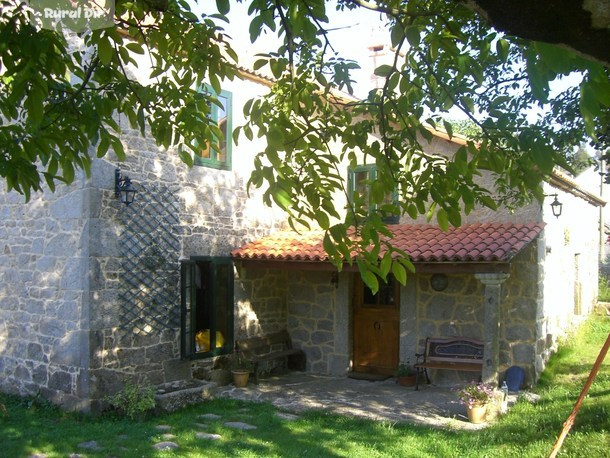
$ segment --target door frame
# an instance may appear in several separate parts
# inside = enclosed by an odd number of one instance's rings
[[[350,303],[351,311],[351,320],[352,342],[351,346],[352,360],[352,371],[356,372],[392,375],[399,363],[400,345],[400,284],[392,277],[389,286],[384,289],[381,281],[380,291],[375,295],[370,292],[362,280],[359,273],[355,273],[354,277],[352,298]],[[368,320],[367,325],[372,323],[374,328],[382,331],[382,325],[386,330],[388,325],[394,328],[390,332],[388,344],[391,354],[383,353],[388,359],[381,358],[377,359],[379,366],[366,364],[362,359],[366,357],[359,346],[361,333],[359,320]],[[380,320],[370,321],[374,319],[374,314],[379,314]],[[368,343],[374,345],[374,341],[369,341]]]

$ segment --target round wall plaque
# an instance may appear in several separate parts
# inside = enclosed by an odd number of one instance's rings
[[[433,274],[430,280],[430,284],[433,290],[438,291],[442,291],[446,289],[448,285],[448,279],[446,275],[444,274]]]

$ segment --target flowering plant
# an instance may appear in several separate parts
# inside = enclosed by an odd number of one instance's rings
[[[482,405],[486,404],[492,400],[494,389],[490,384],[472,382],[459,390],[458,395],[463,404],[470,408],[476,405]]]

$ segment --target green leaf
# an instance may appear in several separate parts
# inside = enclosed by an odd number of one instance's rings
[[[497,40],[496,45],[496,51],[497,53],[499,58],[504,62],[506,62],[508,58],[509,50],[509,44],[507,40],[501,38]]]
[[[392,273],[398,282],[403,285],[406,285],[407,279],[407,272],[403,265],[399,262],[395,260],[392,264],[392,268],[391,269]]]
[[[361,268],[360,272],[363,281],[367,287],[371,290],[373,294],[377,293],[379,289],[379,283],[378,278],[375,274],[368,270]]]
[[[97,152],[97,157],[99,158],[104,157],[107,152],[109,148],[110,144],[109,139],[107,134],[102,136],[98,145]]]
[[[108,138],[110,138],[110,142],[115,153],[120,161],[124,161],[126,156],[125,155],[124,147],[123,147],[122,143],[119,138],[113,135],[112,135]]]
[[[125,47],[131,51],[137,54],[143,55],[145,53],[143,48],[142,47],[139,43],[131,42],[125,45]]]
[[[377,76],[386,77],[392,72],[394,68],[390,65],[385,64],[378,67],[374,70],[374,74]]]
[[[228,0],[216,0],[216,3],[218,12],[224,15],[228,14],[230,11],[230,1]]]
[[[380,265],[381,276],[382,278],[386,278],[392,266],[392,255],[391,251],[387,251],[382,258]]]
[[[178,148],[178,154],[181,161],[185,163],[188,167],[193,167],[194,162],[193,157],[189,152],[183,149],[183,145],[181,143]]]
[[[110,64],[112,60],[114,53],[114,49],[109,40],[107,36],[103,35],[98,42],[98,55],[100,62],[106,65]]]
[[[273,191],[273,197],[275,202],[284,210],[288,210],[292,207],[293,203],[292,199],[289,193],[285,190],[281,188],[277,187]]]
[[[421,41],[420,28],[417,26],[412,25],[406,28],[406,36],[409,43],[412,47],[418,47]]]
[[[283,131],[277,127],[273,126],[267,133],[266,137],[267,139],[268,145],[276,151],[282,151],[284,148],[284,144],[285,140]]]
[[[453,127],[451,123],[445,120],[443,120],[444,127],[450,139],[453,137]]]
[[[449,224],[447,212],[442,208],[440,208],[437,213],[437,220],[440,227],[443,231],[447,231],[449,227]]]
[[[402,25],[398,21],[391,29],[391,37],[390,35],[391,43],[393,48],[397,48],[399,46],[405,35],[404,34]]]

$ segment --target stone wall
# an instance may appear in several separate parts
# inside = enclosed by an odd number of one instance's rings
[[[536,350],[542,350],[545,343],[539,341],[536,330],[540,327],[540,311],[539,270],[537,254],[537,246],[535,242],[515,257],[512,263],[509,277],[502,285],[502,299],[500,306],[500,373],[514,364],[526,369],[530,383],[540,375],[535,372]],[[430,283],[430,275],[420,275],[416,277],[417,287],[417,347],[412,354],[424,351],[426,337],[449,337],[462,336],[484,340],[485,310],[484,300],[486,287],[472,274],[448,275],[448,288],[440,292],[432,290]],[[450,384],[465,380],[466,375],[443,370],[433,374],[435,383]]]
[[[347,371],[349,364],[349,304],[348,300],[351,282],[349,273],[343,273],[336,277],[329,271],[291,271],[289,275],[287,304],[288,310],[288,329],[291,335],[295,346],[302,349],[306,355],[307,370],[314,373],[329,374],[343,374]]]
[[[287,296],[286,275],[284,271],[273,269],[247,269],[238,267],[238,273],[235,291],[235,338],[246,338],[270,333],[286,329],[287,325],[287,311],[286,300]]]
[[[352,274],[340,273],[336,282],[330,282],[333,277],[330,271],[322,271],[265,269],[251,268],[238,268],[240,275],[240,299],[236,298],[238,319],[236,333],[240,337],[268,333],[283,329],[287,329],[292,339],[293,347],[302,349],[306,355],[306,370],[315,373],[341,375],[346,373],[349,367],[350,348],[349,343],[349,325],[351,280]]]
[[[304,350],[307,356],[307,370],[315,373],[341,375],[349,370],[351,354],[351,304],[354,273],[341,272],[337,284],[331,282],[331,273],[324,271],[258,269],[252,267],[242,270],[243,298],[251,297],[239,321],[253,324],[243,331],[247,335],[269,332],[286,327],[291,335],[295,346]],[[499,342],[499,366],[500,376],[509,366],[518,365],[526,370],[526,382],[531,384],[536,382],[546,362],[555,349],[556,337],[547,334],[549,314],[544,312],[543,282],[546,259],[546,242],[544,234],[513,258],[509,276],[501,286]],[[401,288],[400,333],[400,360],[414,362],[416,352],[423,352],[426,337],[444,337],[463,336],[485,340],[485,285],[472,274],[448,274],[448,287],[443,291],[434,291],[430,285],[430,274],[410,275],[406,286]],[[449,385],[466,381],[472,374],[444,371],[430,372],[435,383]],[[572,306],[572,298],[568,297],[564,299],[564,308]],[[568,315],[564,320],[571,321]]]
[[[78,409],[80,397],[88,391],[87,367],[88,336],[86,332],[88,320],[87,295],[88,281],[90,226],[86,218],[89,207],[88,190],[84,177],[79,175],[72,186],[59,187],[55,193],[45,192],[41,198],[34,197],[26,205],[22,196],[14,192],[6,192],[4,181],[0,183],[0,390],[18,394],[38,394]],[[81,347],[85,354],[78,352]]]
[[[191,363],[180,359],[179,334],[180,301],[179,280],[180,259],[196,256],[229,256],[230,250],[282,226],[284,214],[263,206],[260,193],[254,189],[249,199],[246,187],[255,154],[264,148],[261,139],[233,149],[233,171],[223,171],[197,166],[190,169],[179,161],[176,152],[161,149],[129,127],[122,118],[123,142],[127,158],[120,166],[122,173],[129,176],[139,190],[134,203],[127,207],[114,197],[114,172],[117,162],[111,154],[104,160],[93,160],[90,179],[80,175],[72,186],[58,186],[56,193],[44,192],[25,204],[21,195],[5,192],[4,183],[0,184],[0,318],[0,389],[23,394],[35,394],[40,391],[44,396],[69,408],[88,409],[90,399],[97,400],[118,390],[126,377],[157,384],[190,377]],[[244,124],[241,103],[267,88],[247,80],[227,84],[226,89],[234,93],[233,124]]]

